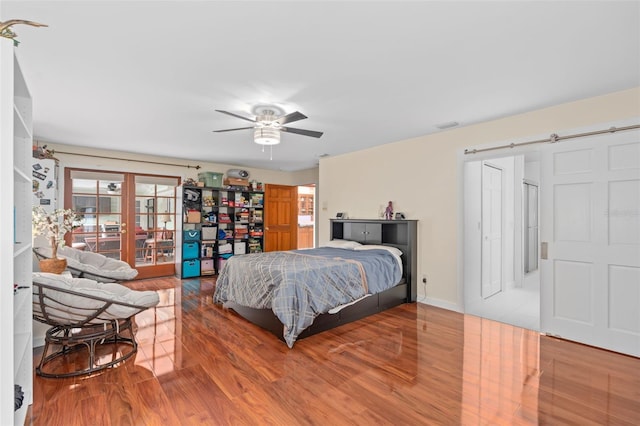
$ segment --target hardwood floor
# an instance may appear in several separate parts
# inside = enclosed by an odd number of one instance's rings
[[[70,379],[44,379],[34,375],[34,402],[28,414],[27,425],[284,425],[313,424],[498,425],[571,424],[575,425],[640,424],[640,359],[541,336],[535,332],[421,304],[403,305],[377,315],[297,342],[292,350],[274,336],[212,303],[214,279],[179,280],[171,278],[129,282],[131,288],[159,290],[161,305],[136,316],[139,352],[124,364],[95,376]],[[70,355],[66,365],[71,369],[78,359]],[[33,362],[39,362],[40,352],[36,349]]]

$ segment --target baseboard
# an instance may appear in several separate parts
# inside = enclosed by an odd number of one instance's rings
[[[418,298],[417,302],[429,305],[448,310],[460,313],[463,313],[463,311],[459,305],[451,302],[433,298],[427,297],[426,298],[422,297],[423,298]]]

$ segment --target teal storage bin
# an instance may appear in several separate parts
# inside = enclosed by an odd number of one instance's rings
[[[213,187],[218,188],[222,187],[223,183],[223,174],[215,172],[202,172],[198,174],[198,181],[203,182],[206,187]]]
[[[184,233],[184,241],[199,241],[200,239],[200,230],[185,230]]]
[[[197,242],[184,242],[183,245],[182,255],[183,259],[192,259],[199,258],[200,256],[199,243]]]
[[[187,278],[200,276],[200,259],[193,259],[191,260],[187,260],[183,261],[182,272],[182,278]]]

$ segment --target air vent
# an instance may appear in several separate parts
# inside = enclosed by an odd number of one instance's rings
[[[441,129],[441,130],[455,127],[459,125],[459,123],[455,121],[451,121],[451,122],[442,123],[435,126],[439,129]]]

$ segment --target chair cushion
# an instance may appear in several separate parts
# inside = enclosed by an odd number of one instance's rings
[[[58,250],[58,256],[67,259],[67,263],[69,267],[83,272],[85,278],[95,279],[102,282],[107,278],[114,281],[129,280],[135,278],[139,272],[135,269],[130,267],[129,263],[115,259],[109,258],[101,254],[88,251],[83,251],[75,249],[71,247],[60,247]],[[50,247],[35,247],[37,253],[48,258],[52,257],[52,251]]]
[[[34,303],[33,315],[41,320],[46,314],[54,320],[46,322],[64,325],[69,325],[81,323],[98,309],[105,305],[105,301],[90,298],[97,297],[114,302],[90,324],[97,324],[116,319],[124,319],[136,314],[147,308],[155,306],[159,303],[158,293],[154,291],[136,291],[115,283],[100,283],[93,280],[82,278],[70,278],[62,275],[47,273],[33,272],[33,284],[44,284],[57,289],[42,288],[45,297],[42,303],[35,287],[33,299]],[[88,296],[77,295],[65,292],[66,289]],[[138,307],[125,306],[119,303],[133,304]]]

